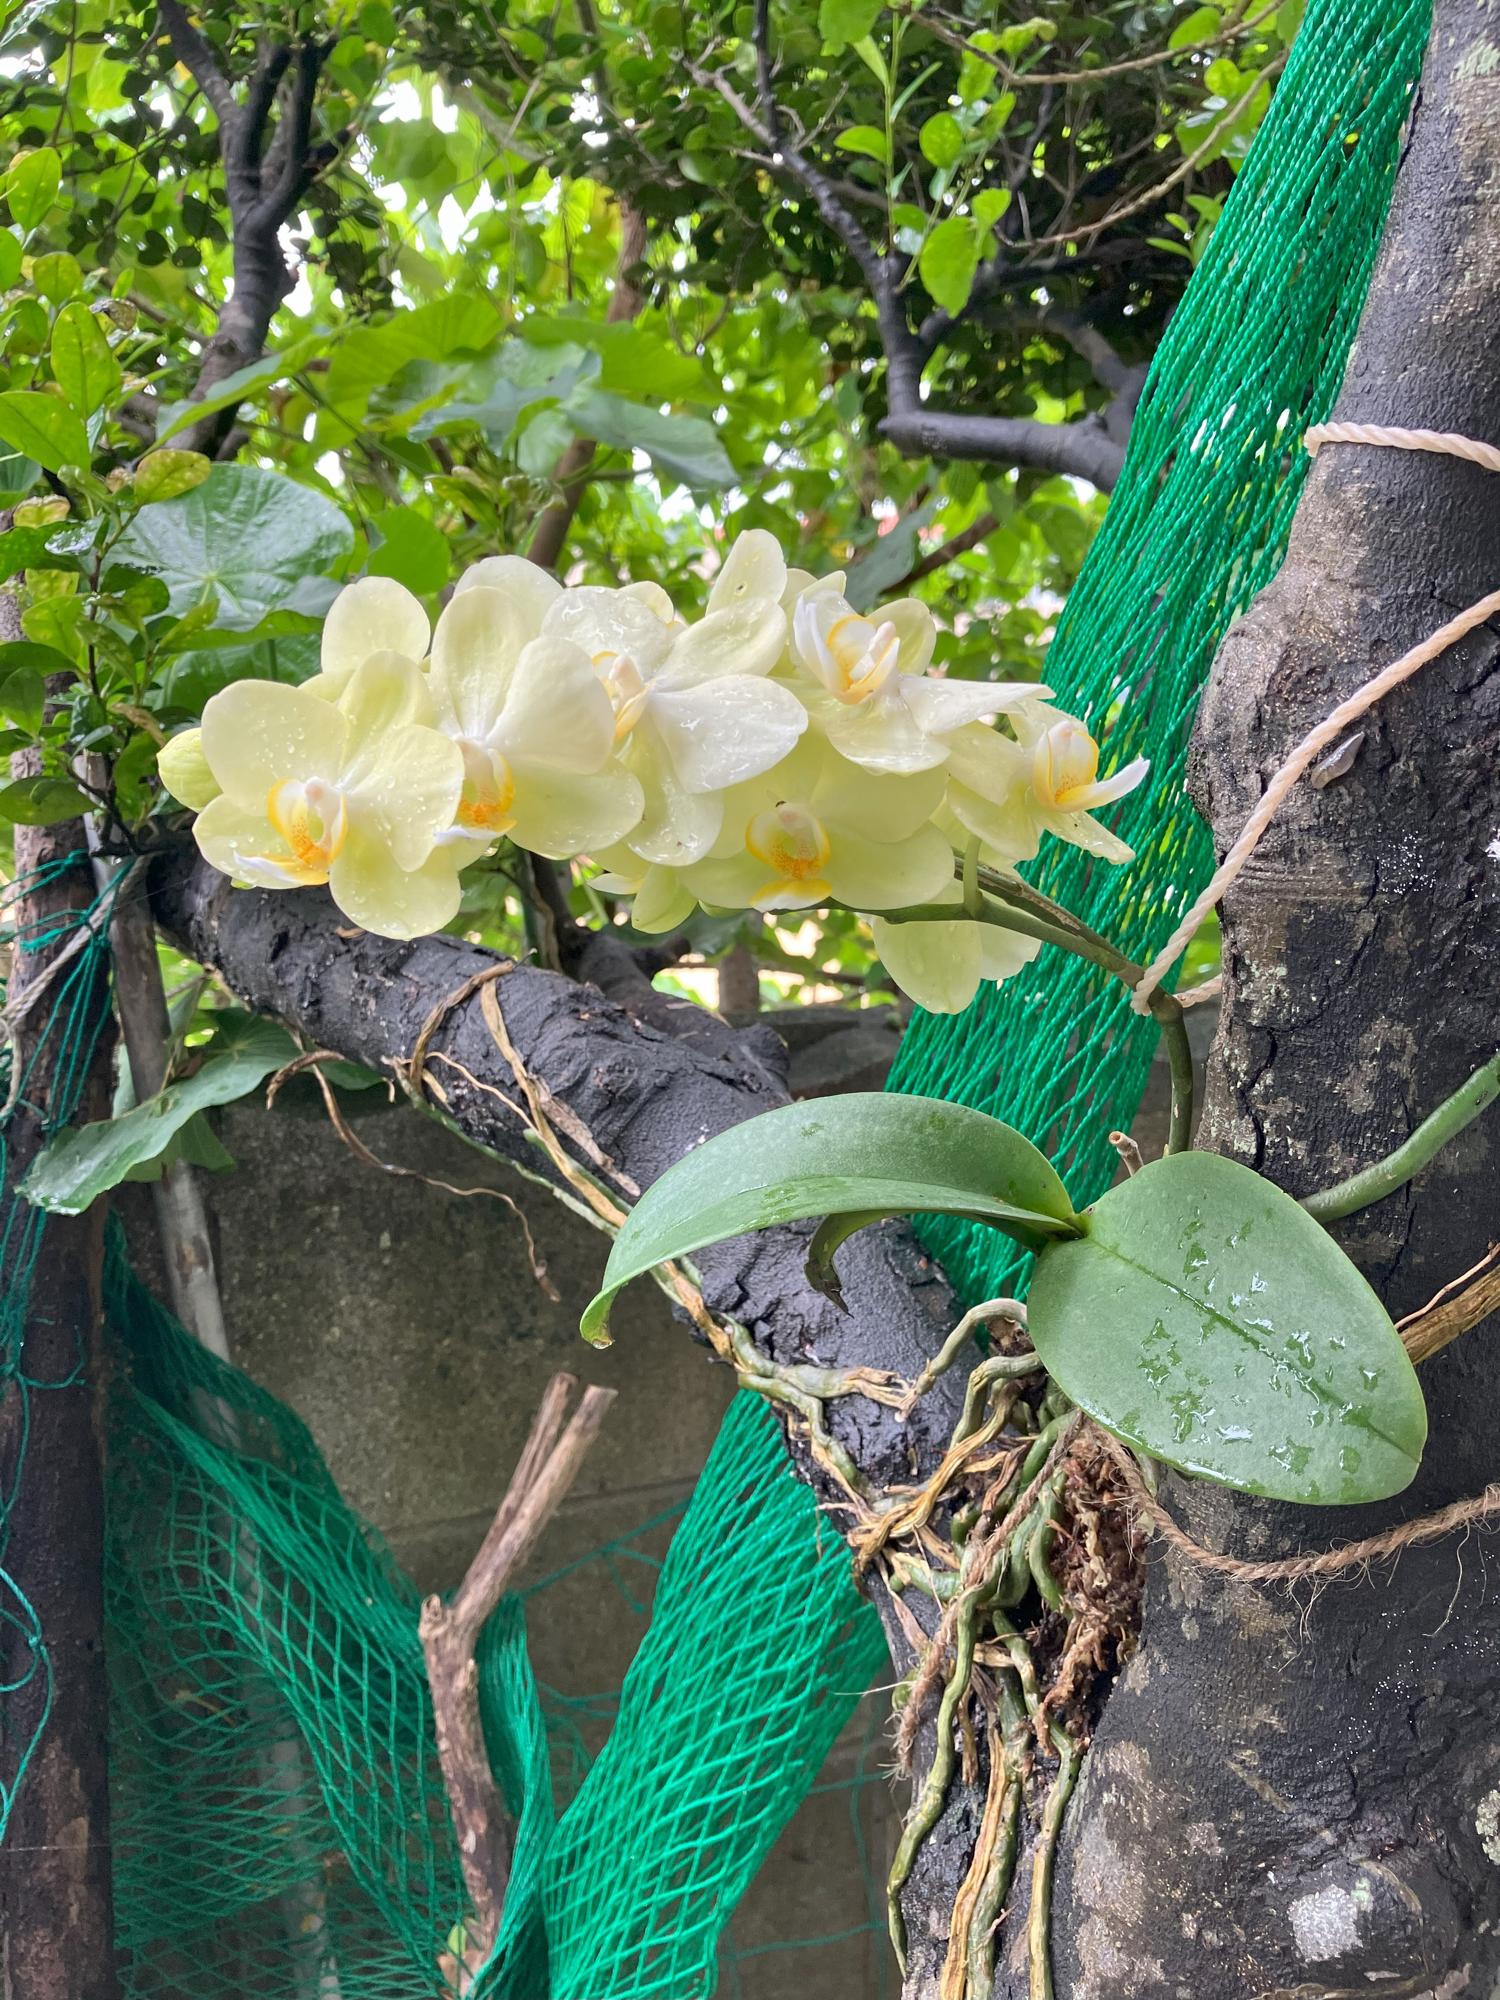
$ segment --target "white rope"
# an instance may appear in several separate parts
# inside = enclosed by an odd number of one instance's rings
[[[1345,730],[1389,692],[1491,617],[1500,614],[1500,589],[1462,611],[1347,697],[1295,747],[1271,779],[1264,794],[1218,869],[1132,991],[1132,1008],[1143,1015],[1167,973],[1196,934],[1200,924],[1238,878],[1285,797],[1321,754],[1338,742]],[[1311,455],[1328,443],[1381,446],[1453,455],[1500,473],[1500,448],[1454,434],[1369,425],[1335,423],[1310,427],[1303,439]]]
[[[1412,451],[1423,451],[1466,459],[1492,471],[1500,472],[1500,447],[1467,438],[1458,434],[1428,430],[1349,423],[1328,423],[1309,427],[1302,442],[1311,457],[1316,457],[1322,444],[1346,444],[1376,446]]]

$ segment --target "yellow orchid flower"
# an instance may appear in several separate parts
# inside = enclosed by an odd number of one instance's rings
[[[679,870],[644,860],[627,846],[622,845],[594,855],[605,871],[592,878],[592,886],[606,893],[631,897],[631,923],[642,932],[660,933],[679,929],[699,906]]]
[[[219,795],[221,788],[203,754],[201,728],[189,728],[170,738],[157,754],[157,767],[160,778],[168,793],[183,805],[198,812]]]
[[[514,575],[501,589],[483,580],[457,591],[434,630],[429,678],[436,726],[458,745],[464,779],[453,826],[443,840],[468,859],[490,847],[503,834],[534,853],[563,859],[622,839],[641,817],[642,795],[638,780],[611,760],[615,737],[615,708],[584,650],[544,630],[551,608],[575,593],[540,593]]]
[[[355,668],[337,704],[299,687],[259,681],[241,681],[213,696],[204,709],[201,752],[223,791],[200,812],[193,830],[204,857],[236,881],[277,889],[326,884],[340,908],[356,925],[381,935],[405,939],[440,929],[456,913],[460,894],[454,859],[436,844],[455,815],[463,780],[463,759],[453,743],[416,716],[430,712],[419,672],[406,656],[384,652]]]
[[[655,599],[637,591],[582,588],[567,591],[549,608],[542,631],[578,645],[587,654],[614,707],[614,734],[623,766],[641,783],[644,807],[628,843],[645,861],[680,867],[705,857],[721,831],[723,791],[766,771],[786,755],[807,727],[807,712],[792,690],[768,678],[785,651],[785,617],[769,585],[779,584],[784,568],[777,549],[774,564],[754,535],[745,535],[731,549],[705,616],[692,626],[665,620]]]
[[[1036,958],[1041,942],[957,915],[954,921],[890,922],[876,915],[870,919],[874,948],[894,983],[916,1003],[931,1013],[960,1013],[972,1002],[982,981],[1002,982]],[[934,900],[962,905],[959,885],[951,880]]]
[[[357,580],[340,591],[326,615],[320,647],[320,673],[302,685],[323,699],[337,699],[358,667],[374,653],[393,652],[419,665],[426,655],[430,633],[428,617],[417,597],[390,577],[371,576]]]
[[[899,777],[874,775],[851,764],[818,739],[806,739],[778,767],[725,795],[722,831],[708,858],[683,870],[684,884],[703,905],[723,908],[796,909],[838,901],[860,910],[878,910],[933,899],[952,878],[953,858],[949,843],[929,821],[942,796],[943,774],[934,771]]]
[[[954,732],[985,717],[1016,713],[1041,701],[1050,691],[1030,682],[969,682],[928,675],[937,631],[928,608],[915,599],[896,600],[868,618],[858,614],[830,579],[802,591],[791,616],[793,660],[823,692],[814,712],[820,727],[840,754],[872,771],[909,774],[945,763]]]
[[[1009,862],[1032,858],[1046,832],[1113,863],[1131,861],[1134,850],[1092,815],[1091,809],[1120,799],[1142,781],[1150,765],[1138,757],[1107,779],[1098,779],[1099,747],[1082,722],[1038,701],[1011,712],[1015,741],[979,724],[961,731],[951,740],[947,806],[967,836],[978,836],[987,851]]]

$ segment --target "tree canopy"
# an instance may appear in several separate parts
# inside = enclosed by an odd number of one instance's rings
[[[1018,6],[883,6],[872,0],[697,7],[331,5],[219,12],[31,0],[8,10],[1,117],[6,144],[0,502],[16,509],[3,549],[28,588],[21,646],[0,663],[7,750],[44,738],[45,765],[0,798],[12,820],[76,807],[90,752],[127,828],[153,810],[155,746],[235,677],[305,678],[337,583],[365,572],[393,577],[435,605],[467,563],[498,550],[526,551],[584,581],[653,578],[694,609],[729,539],[768,526],[814,569],[847,568],[854,605],[909,588],[939,613],[938,667],[968,677],[1039,677],[1053,623],[1099,518],[1144,371],[1274,85],[1299,8],[1120,4],[1033,14]],[[461,921],[513,935],[523,904],[504,854]],[[820,958],[835,978],[879,982],[866,947],[834,917]],[[690,950],[721,952],[737,932],[702,922]],[[77,675],[43,720],[46,670]],[[775,965],[788,947],[768,932],[757,948]]]

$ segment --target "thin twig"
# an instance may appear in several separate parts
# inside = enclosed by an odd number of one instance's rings
[[[433,1706],[437,1749],[474,1920],[471,1939],[472,1955],[483,1957],[498,1936],[508,1883],[513,1842],[501,1794],[484,1742],[475,1650],[484,1627],[572,1485],[614,1399],[614,1390],[591,1385],[564,1429],[561,1420],[577,1378],[560,1372],[549,1383],[514,1474],[487,1535],[450,1605],[434,1595],[424,1602],[419,1626]]]

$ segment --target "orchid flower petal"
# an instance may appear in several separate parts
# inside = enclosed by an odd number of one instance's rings
[[[516,555],[501,555],[482,559],[465,570],[454,587],[454,597],[476,588],[492,589],[500,592],[509,601],[514,619],[528,640],[537,636],[549,608],[562,593],[562,586],[555,577],[538,565]]]
[[[389,851],[377,836],[355,825],[329,872],[329,887],[336,903],[351,921],[376,935],[406,940],[442,929],[458,912],[461,896],[457,865],[447,850],[437,850],[421,865],[408,871],[394,865]]]
[[[607,761],[615,738],[615,716],[609,693],[596,674],[585,651],[577,645],[550,635],[529,642],[517,660],[505,704],[492,729],[493,740],[513,765],[576,773],[597,772]]]
[[[560,860],[623,840],[640,818],[644,802],[640,782],[629,772],[617,766],[589,775],[536,768],[517,772],[513,812],[512,839],[531,852]]]
[[[681,632],[654,680],[674,688],[701,685],[727,675],[760,676],[769,674],[781,659],[786,647],[786,620],[777,603],[753,598],[741,604],[714,611]]]
[[[489,734],[503,708],[520,655],[532,636],[532,621],[526,606],[500,590],[477,584],[462,593],[456,593],[442,613],[433,636],[429,679],[440,724],[456,734],[482,740]]]
[[[654,691],[642,727],[649,727],[663,754],[670,760],[681,788],[688,793],[718,792],[768,771],[792,750],[807,728],[808,714],[792,690],[759,678],[731,674],[709,685]]]
[[[428,618],[418,599],[395,579],[371,575],[346,586],[335,598],[324,623],[320,653],[321,674],[333,683],[335,692],[364,659],[376,651],[396,651],[419,663],[427,652],[430,630]]]
[[[730,548],[709,592],[708,608],[709,614],[734,608],[753,600],[769,600],[777,606],[788,583],[789,574],[783,553],[775,537],[765,530],[753,529],[741,534]]]
[[[246,810],[263,811],[270,791],[283,780],[317,778],[333,782],[344,767],[349,728],[337,708],[300,688],[274,682],[247,680],[231,684],[211,697],[203,710],[201,748],[207,763],[227,796]]]
[[[835,899],[853,908],[868,911],[930,901],[953,879],[953,850],[934,826],[924,826],[906,838],[888,841],[871,839],[841,826],[834,830],[825,873]]]

